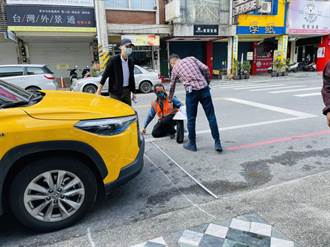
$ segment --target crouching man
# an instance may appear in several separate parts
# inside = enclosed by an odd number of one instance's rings
[[[144,127],[141,133],[145,134],[147,127],[154,118],[157,113],[159,119],[157,123],[154,127],[152,133],[153,138],[158,138],[170,136],[172,140],[175,136],[176,131],[175,128],[176,122],[173,118],[178,110],[182,105],[182,104],[178,99],[174,97],[171,103],[169,102],[167,92],[162,84],[158,84],[154,86],[154,92],[157,96],[156,100],[152,102],[151,108],[149,110],[148,115],[145,120]]]

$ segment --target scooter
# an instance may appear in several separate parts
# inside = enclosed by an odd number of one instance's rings
[[[316,71],[316,65],[313,61],[312,63],[307,64],[304,66],[303,67],[303,71]]]
[[[290,64],[288,67],[288,72],[294,72],[294,73],[298,72],[299,67],[299,63],[297,61],[296,63]]]
[[[71,84],[74,80],[78,80],[78,67],[77,65],[72,69],[67,70],[70,72],[69,76],[70,78],[70,80]]]
[[[82,78],[86,78],[91,76],[90,71],[90,70],[89,66],[87,66],[83,69],[82,74]]]

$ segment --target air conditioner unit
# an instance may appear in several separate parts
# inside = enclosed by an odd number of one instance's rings
[[[272,3],[270,2],[266,2],[262,1],[261,0],[260,5],[259,13],[270,14],[272,11]]]

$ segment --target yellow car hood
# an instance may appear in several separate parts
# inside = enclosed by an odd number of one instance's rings
[[[34,105],[22,108],[29,115],[34,118],[48,120],[77,120],[90,119],[107,118],[131,115],[135,114],[134,110],[126,104],[106,97],[83,93],[79,93],[60,91],[43,91],[45,94],[44,98],[38,103]]]

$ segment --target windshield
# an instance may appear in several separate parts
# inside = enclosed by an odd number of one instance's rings
[[[33,94],[33,93],[26,91],[20,88],[0,80],[0,106],[8,103],[20,101],[28,101],[31,97]]]

